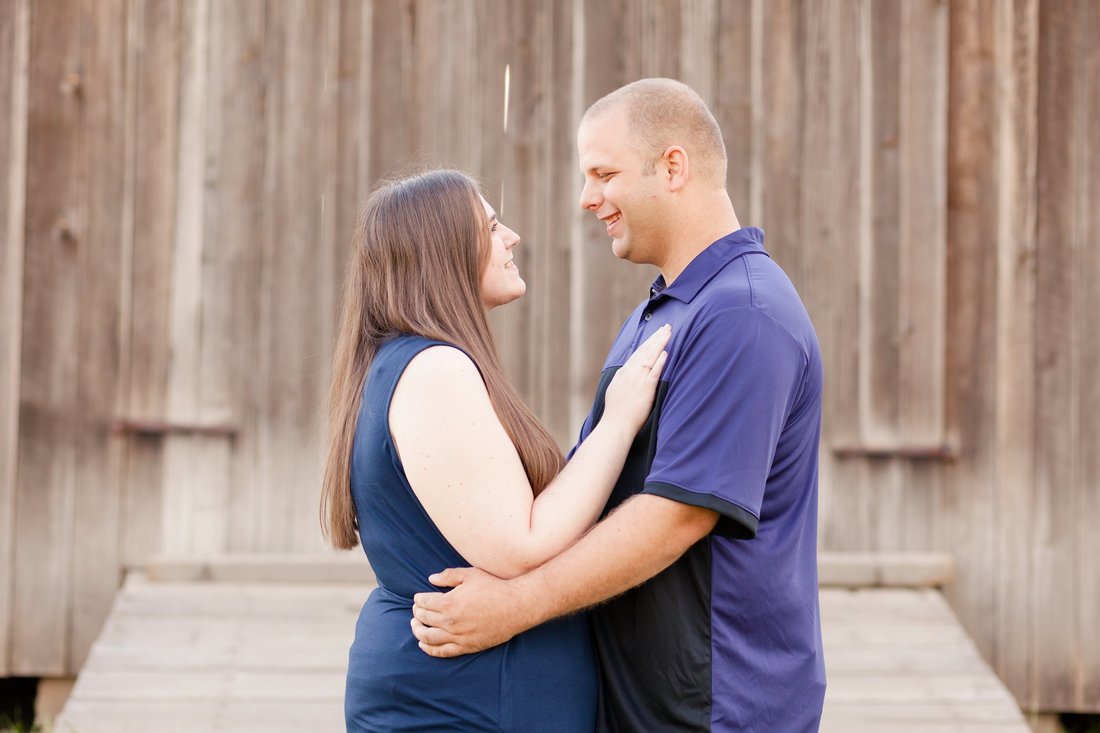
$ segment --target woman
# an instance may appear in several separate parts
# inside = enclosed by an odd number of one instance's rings
[[[336,352],[331,399],[331,440],[322,493],[322,525],[332,545],[351,549],[360,538],[380,584],[363,606],[349,658],[345,710],[348,731],[544,731],[588,733],[594,728],[596,680],[586,621],[582,614],[541,626],[486,652],[454,659],[436,659],[421,652],[410,630],[412,595],[432,589],[426,576],[447,567],[472,565],[505,578],[525,572],[565,549],[599,518],[634,436],[647,418],[665,357],[666,327],[639,348],[608,389],[606,410],[599,424],[566,466],[553,440],[504,377],[485,312],[523,296],[526,287],[511,257],[519,238],[498,220],[469,177],[454,171],[434,171],[384,186],[371,195],[359,220]]]

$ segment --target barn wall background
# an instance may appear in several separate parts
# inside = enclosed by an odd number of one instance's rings
[[[586,412],[606,346],[655,273],[616,261],[596,220],[580,214],[574,130],[587,104],[623,83],[644,76],[675,76],[696,87],[720,119],[730,156],[729,189],[742,223],[765,227],[768,249],[796,283],[816,324],[826,360],[827,393],[822,452],[821,547],[833,550],[949,550],[959,567],[948,597],[979,647],[1027,709],[1100,711],[1100,538],[1100,124],[1100,4],[1086,0],[915,0],[911,2],[756,0],[330,0],[4,0],[0,16],[0,675],[69,676],[80,667],[126,569],[155,554],[320,551],[316,510],[325,394],[339,293],[355,212],[375,180],[421,167],[451,164],[477,174],[489,199],[525,240],[516,255],[530,288],[525,300],[492,315],[498,346],[522,392],[567,447]]]

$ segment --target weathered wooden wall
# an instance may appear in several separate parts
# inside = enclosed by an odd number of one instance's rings
[[[498,343],[515,381],[565,445],[585,413],[605,347],[654,274],[615,260],[596,221],[579,213],[573,127],[588,103],[626,81],[653,75],[676,76],[696,87],[720,118],[730,155],[729,189],[742,221],[766,227],[769,250],[796,282],[818,328],[826,361],[827,394],[822,459],[822,545],[829,549],[945,549],[959,560],[951,601],[980,648],[1028,709],[1100,711],[1100,540],[1100,328],[1100,4],[1092,0],[600,0],[278,0],[6,0],[0,4],[0,621],[0,674],[63,675],[79,668],[120,580],[120,569],[157,553],[318,551],[316,508],[323,403],[339,288],[355,210],[374,180],[422,165],[454,165],[478,174],[490,199],[525,239],[517,254],[530,289],[523,301],[493,314]],[[175,425],[174,430],[111,431],[119,420]]]

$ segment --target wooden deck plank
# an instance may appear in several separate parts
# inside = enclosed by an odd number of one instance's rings
[[[145,669],[131,671],[99,670],[82,677],[78,684],[81,698],[90,701],[164,701],[171,702],[194,701],[200,704],[234,704],[247,701],[281,700],[285,701],[298,700],[303,701],[328,700],[337,705],[342,705],[345,669],[334,672],[268,671],[249,671],[227,668],[222,670],[172,671],[153,671]]]
[[[231,705],[197,705],[191,702],[97,702],[70,699],[64,711],[64,723],[54,729],[68,732],[67,724],[78,733],[109,730],[113,733],[146,733],[153,730],[163,733],[191,733],[195,731],[206,733],[269,733],[273,731],[338,731],[343,729],[343,712],[341,703],[290,701],[237,702]]]
[[[938,733],[942,731],[1014,731],[1024,733],[1029,730],[1010,693],[983,660],[939,592],[928,589],[877,589],[857,590],[823,589],[821,593],[822,624],[829,686],[821,731],[830,732]]]
[[[146,565],[149,578],[158,581],[213,581],[307,583],[374,583],[373,572],[359,550],[349,552],[299,555],[264,553],[255,554],[235,553],[196,558],[157,556]],[[948,552],[819,552],[819,581],[822,587],[874,587],[907,588],[939,587],[950,584],[955,576],[955,560]]]
[[[340,730],[347,648],[352,640],[355,619],[370,586],[359,582],[317,583],[241,582],[153,582],[134,574],[126,582],[55,729],[94,733],[158,730],[175,732]],[[916,732],[1026,733],[1028,729],[1012,697],[981,658],[938,591],[918,588],[873,588],[854,590],[825,588],[820,595],[829,684],[822,729],[825,733]]]

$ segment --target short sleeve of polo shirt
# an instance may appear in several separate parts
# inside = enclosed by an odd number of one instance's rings
[[[752,539],[756,534],[765,487],[772,468],[780,435],[791,411],[805,373],[806,358],[796,339],[768,314],[752,307],[737,307],[710,314],[697,321],[682,350],[659,416],[655,456],[642,492],[713,510],[720,515],[715,534],[740,539]]]

